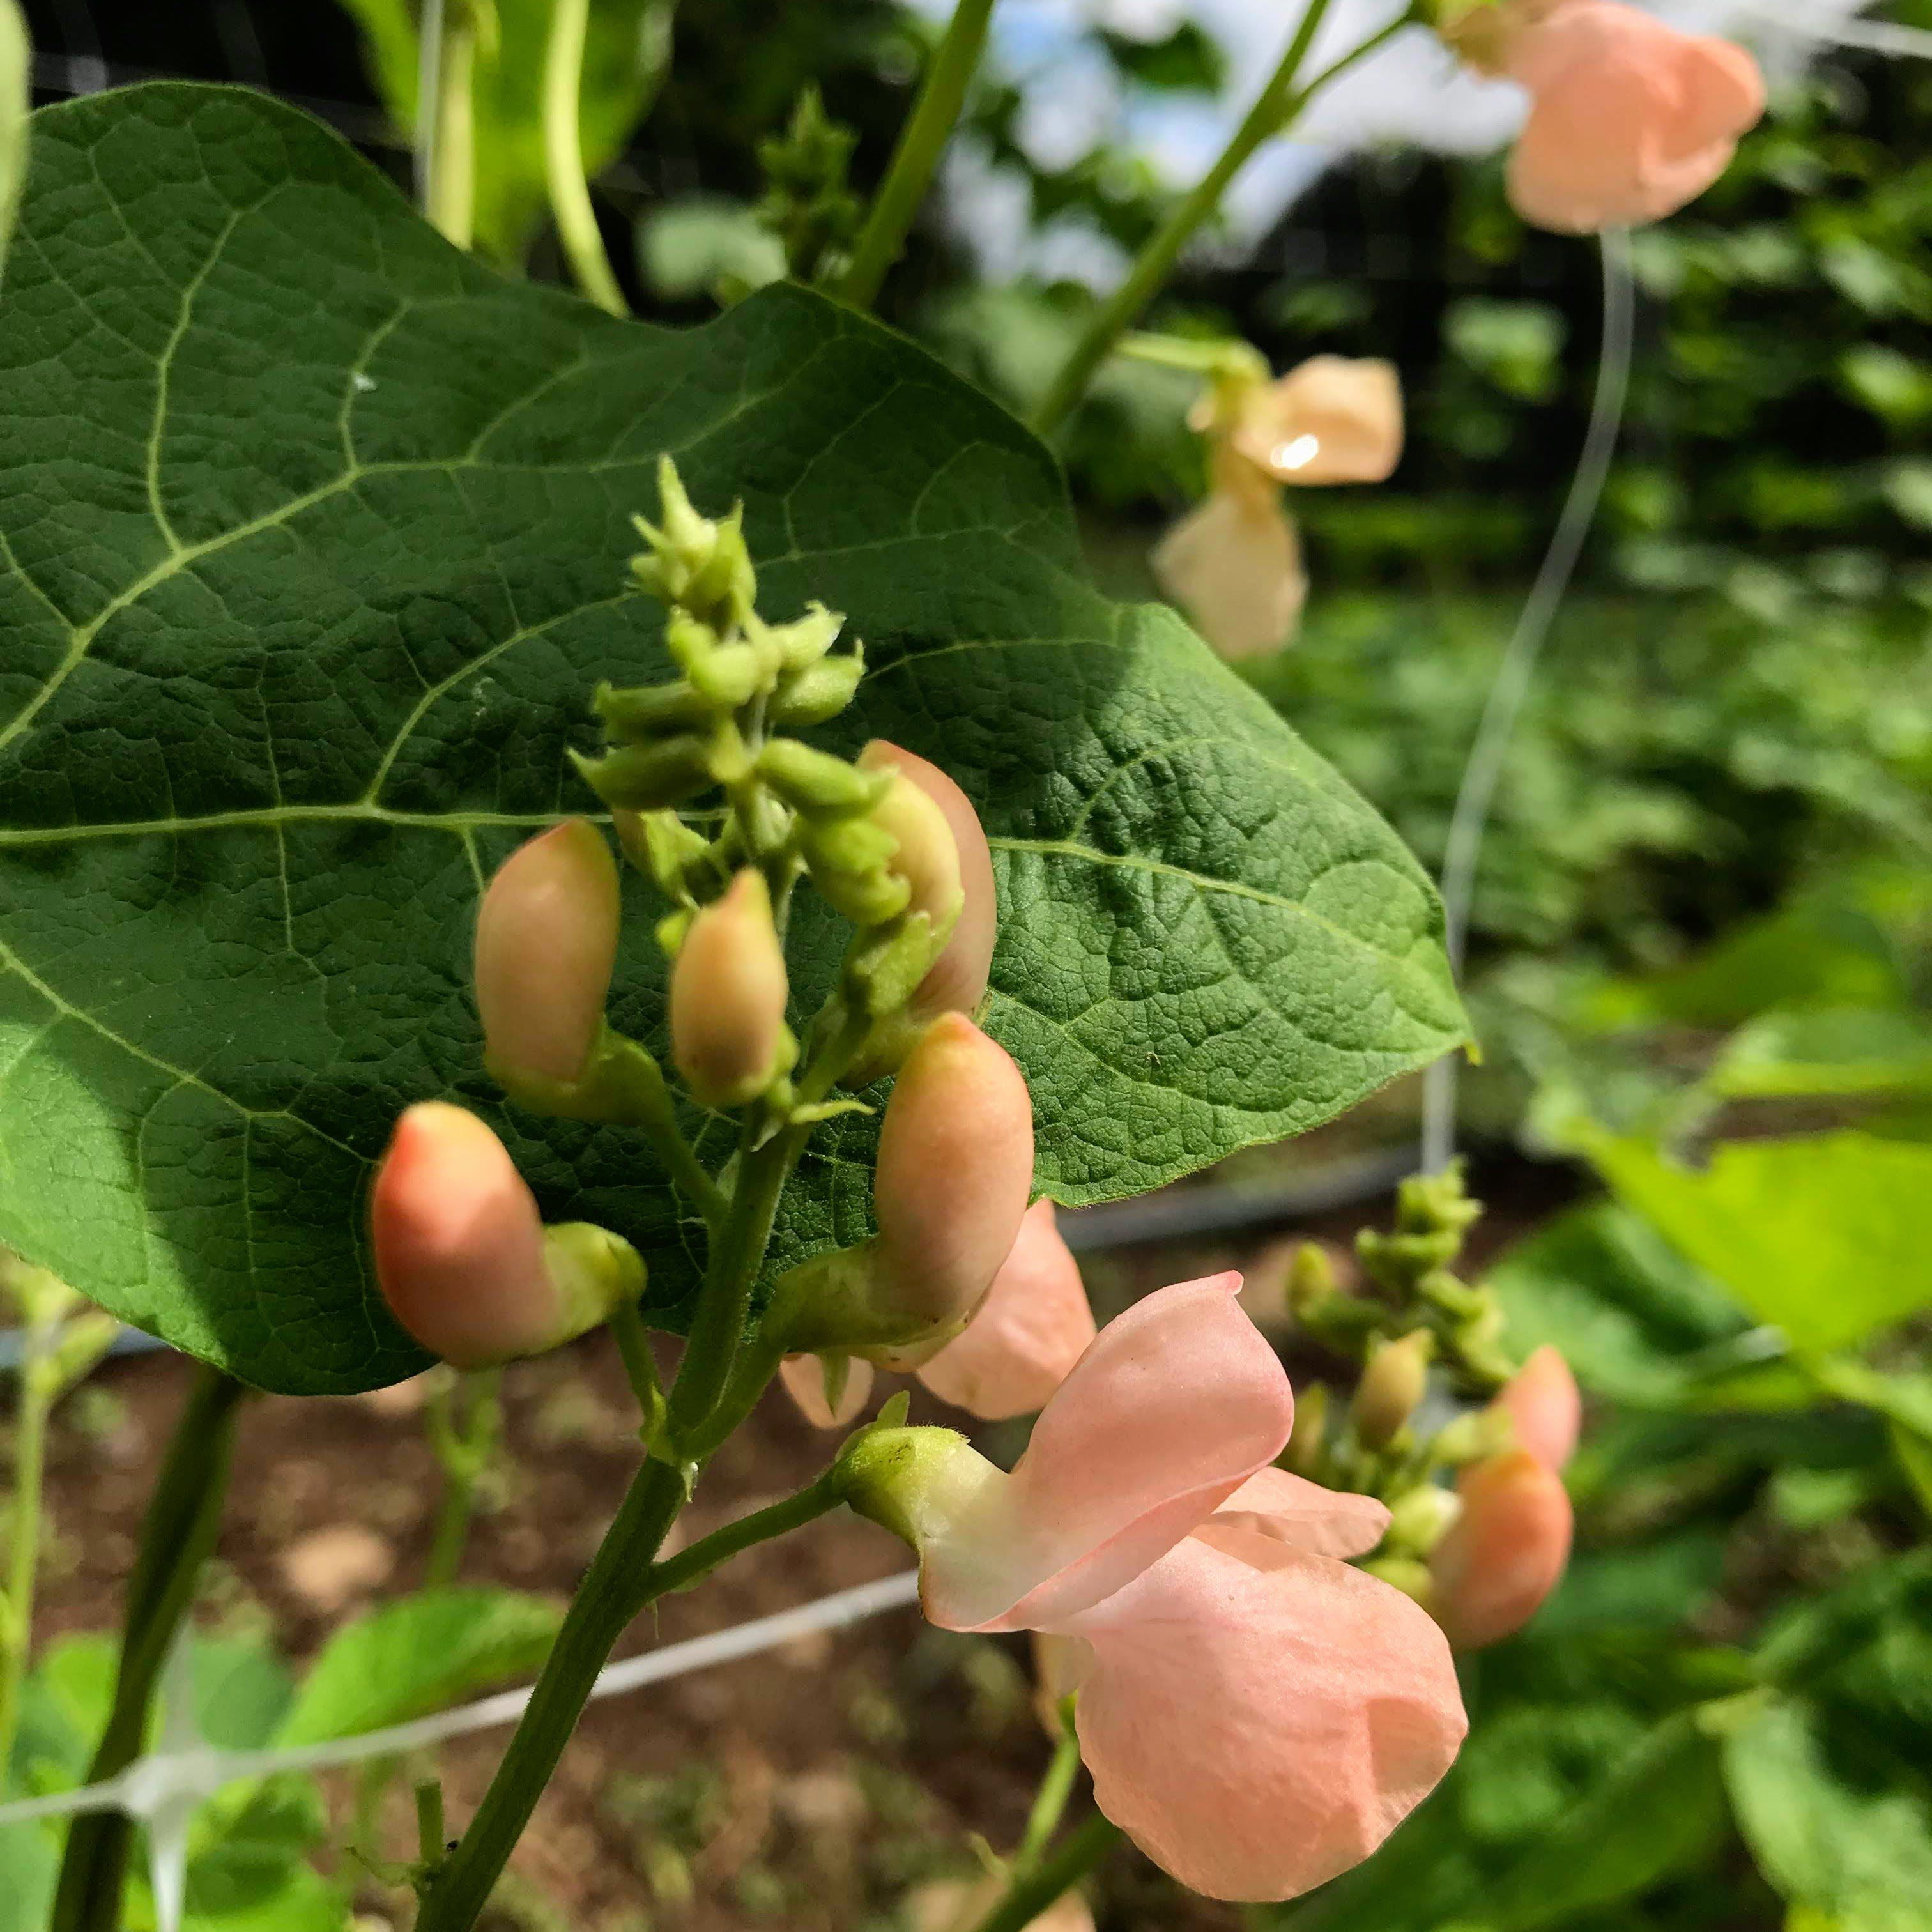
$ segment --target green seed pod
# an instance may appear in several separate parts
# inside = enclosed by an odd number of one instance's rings
[[[686,680],[660,686],[619,689],[604,682],[596,687],[592,706],[610,737],[623,740],[650,741],[706,722],[716,708],[704,694]]]
[[[784,800],[808,818],[844,818],[868,812],[877,803],[891,783],[890,776],[864,772],[848,761],[791,739],[777,739],[765,746],[757,759],[757,772]]]
[[[687,734],[655,746],[622,746],[593,760],[573,752],[570,754],[584,779],[611,806],[638,811],[656,811],[683,804],[713,785],[710,746],[706,740]]]
[[[865,667],[862,657],[856,653],[826,658],[784,678],[774,695],[770,716],[776,725],[796,729],[825,723],[844,710],[854,697]]]

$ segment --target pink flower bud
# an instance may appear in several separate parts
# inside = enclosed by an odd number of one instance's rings
[[[919,1379],[942,1400],[987,1420],[999,1420],[1041,1409],[1096,1336],[1096,1326],[1077,1263],[1058,1230],[1054,1204],[1042,1198],[1027,1211],[1012,1250],[1001,1266],[983,1304],[964,1330],[917,1370]]]
[[[871,1398],[876,1371],[869,1360],[847,1356],[834,1359],[811,1354],[787,1356],[780,1364],[779,1376],[782,1384],[805,1419],[814,1427],[826,1430],[845,1426],[856,1419]]]
[[[412,1106],[401,1116],[376,1178],[371,1202],[371,1223],[378,1285],[397,1321],[428,1350],[460,1368],[482,1367],[551,1349],[605,1319],[620,1300],[640,1293],[645,1281],[642,1262],[621,1238],[583,1223],[544,1229],[534,1198],[500,1139],[483,1121],[458,1106],[434,1101]]]
[[[704,1106],[726,1110],[745,1106],[766,1088],[778,1072],[788,1040],[784,1019],[789,987],[785,963],[774,925],[769,890],[761,872],[748,867],[738,873],[722,897],[698,913],[692,922],[673,969],[670,993],[670,1025],[674,1061],[694,1098]]]
[[[951,777],[932,763],[885,740],[873,740],[863,750],[857,763],[866,771],[893,769],[938,808],[952,836],[956,854],[952,881],[963,895],[957,919],[944,952],[916,992],[912,1010],[920,1016],[947,1010],[974,1012],[985,996],[997,937],[998,907],[994,871],[986,836],[971,802]],[[913,905],[916,909],[926,903],[932,890],[914,879]],[[895,870],[905,871],[904,856],[894,862]]]
[[[1509,1415],[1518,1445],[1552,1470],[1560,1471],[1568,1464],[1576,1448],[1581,1425],[1581,1397],[1574,1376],[1562,1353],[1552,1345],[1538,1348],[1501,1393],[1495,1406]]]
[[[1437,1545],[1429,1561],[1433,1582],[1430,1607],[1454,1647],[1474,1650],[1496,1642],[1522,1629],[1556,1586],[1567,1565],[1573,1531],[1573,1510],[1559,1476],[1532,1454],[1520,1450],[1471,1466],[1460,1480],[1462,1515]]]
[[[572,819],[524,843],[495,874],[478,911],[473,974],[488,1066],[507,1083],[520,1075],[568,1084],[581,1078],[600,1036],[619,941],[620,887],[616,866],[602,834],[583,819]]]
[[[1030,1096],[1020,1070],[1005,1051],[962,1015],[950,1012],[932,1023],[911,1049],[896,1080],[882,1123],[874,1186],[878,1273],[896,1307],[923,1324],[944,1324],[964,1320],[982,1300],[1016,1240],[1032,1185],[1034,1134]]]
[[[1766,106],[1763,76],[1747,51],[1723,39],[1685,34],[1649,14],[1612,0],[1563,0],[1508,34],[1499,51],[1502,70],[1531,92],[1532,110],[1508,164],[1508,190],[1513,205],[1527,221],[1559,232],[1585,232],[1655,221],[1672,213],[1709,188],[1730,165],[1738,138],[1759,120]]]

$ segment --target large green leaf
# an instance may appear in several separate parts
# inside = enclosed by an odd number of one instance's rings
[[[510,1678],[535,1673],[547,1654],[560,1622],[561,1611],[547,1599],[498,1588],[452,1586],[424,1591],[382,1606],[338,1630],[312,1667],[275,1741],[279,1747],[291,1748],[381,1729],[441,1710]]]
[[[1672,1162],[1641,1142],[1593,1135],[1584,1148],[1628,1206],[1648,1218],[1682,1253],[1725,1284],[1753,1315],[1784,1329],[1801,1353],[1817,1354],[1850,1346],[1932,1304],[1923,1230],[1925,1204],[1932,1196],[1932,1146],[1844,1132],[1814,1137],[1726,1142],[1716,1148],[1706,1168],[1696,1172]]]
[[[1429,884],[1389,830],[1169,612],[1107,602],[1086,581],[1061,482],[1046,452],[1000,410],[892,333],[797,288],[772,288],[694,332],[620,322],[559,292],[506,281],[448,248],[326,129],[254,94],[161,84],[46,111],[0,321],[9,374],[0,427],[7,548],[0,557],[0,1237],[137,1324],[263,1385],[302,1392],[378,1384],[421,1364],[366,1284],[362,1226],[367,1177],[400,1106],[445,1094],[493,1112],[551,1213],[605,1221],[652,1254],[653,1314],[673,1322],[692,1280],[678,1202],[632,1136],[496,1112],[465,981],[473,900],[487,871],[532,829],[594,802],[568,766],[592,680],[662,671],[656,607],[625,588],[629,518],[668,449],[703,503],[742,497],[769,610],[788,616],[815,596],[850,613],[873,664],[845,742],[881,734],[944,761],[979,802],[994,843],[1004,921],[988,1019],[1034,1084],[1041,1186],[1067,1204],[1142,1191],[1246,1144],[1302,1131],[1452,1046],[1461,1034]],[[871,1124],[827,1130],[788,1201],[778,1258],[868,1232]],[[626,1030],[659,1038],[664,972],[638,889],[613,1014]],[[838,936],[821,921],[798,978],[808,994],[828,976]]]

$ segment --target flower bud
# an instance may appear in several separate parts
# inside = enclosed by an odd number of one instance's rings
[[[1384,1449],[1404,1427],[1426,1392],[1428,1364],[1433,1353],[1433,1337],[1427,1330],[1417,1330],[1396,1341],[1378,1345],[1372,1353],[1352,1404],[1351,1415],[1358,1440],[1370,1450]]]
[[[460,1368],[482,1367],[553,1348],[605,1319],[620,1302],[642,1293],[644,1264],[621,1238],[584,1223],[544,1230],[534,1199],[497,1136],[478,1118],[447,1102],[415,1105],[403,1114],[377,1175],[371,1202],[371,1226],[378,1285],[397,1321],[424,1348]]]
[[[978,814],[962,789],[940,768],[885,740],[873,740],[858,760],[862,770],[895,771],[905,783],[897,794],[897,818],[886,821],[902,847],[893,866],[913,886],[912,910],[926,910],[940,927],[944,907],[958,893],[958,909],[944,950],[914,995],[914,1011],[922,1016],[951,1010],[972,1013],[985,997],[997,936],[997,892],[989,847]],[[914,788],[937,809],[951,836],[950,861],[932,826],[911,808],[908,788]],[[894,804],[890,797],[880,815]]]
[[[603,835],[585,820],[574,818],[526,842],[496,872],[478,910],[474,954],[475,987],[484,1034],[486,1065],[506,1085],[520,1074],[568,1084],[582,1077],[600,1036],[620,938],[620,886],[616,866]]]
[[[1330,1397],[1327,1384],[1316,1383],[1304,1389],[1297,1396],[1290,1438],[1285,1455],[1285,1464],[1292,1472],[1312,1478],[1320,1471],[1326,1450]]]
[[[771,740],[760,751],[757,762],[757,772],[787,802],[808,818],[846,818],[866,812],[875,806],[888,788],[882,778],[860,771],[848,761],[790,738]]]
[[[1567,1564],[1573,1529],[1572,1505],[1560,1478],[1528,1451],[1516,1450],[1471,1466],[1458,1483],[1463,1512],[1430,1556],[1432,1586],[1429,1607],[1454,1648],[1478,1649],[1503,1640],[1522,1628],[1556,1586]]]
[[[623,745],[593,760],[572,749],[568,755],[587,784],[613,808],[648,812],[676,807],[700,795],[715,784],[710,740],[689,733],[652,744]]]
[[[784,1387],[804,1418],[814,1427],[826,1430],[845,1426],[856,1419],[870,1400],[877,1372],[869,1361],[848,1356],[805,1354],[786,1357],[780,1364],[779,1376]]]
[[[769,890],[761,872],[749,867],[740,871],[722,897],[700,911],[692,921],[671,974],[670,1023],[673,1058],[692,1096],[704,1106],[725,1110],[743,1106],[766,1090],[785,1066],[790,1040],[784,1020],[789,989],[784,958],[774,925]]]
[[[880,1274],[896,1306],[924,1325],[952,1329],[968,1318],[985,1297],[1017,1240],[1031,1187],[1034,1155],[1031,1100],[1021,1071],[1005,1051],[962,1015],[948,1013],[934,1022],[911,1050],[896,1081],[882,1122],[874,1186]]]
[[[770,712],[770,722],[778,728],[792,730],[826,723],[843,712],[852,701],[864,671],[864,657],[856,652],[816,661],[784,676],[774,694]]]
[[[1564,1356],[1552,1346],[1546,1345],[1535,1351],[1498,1396],[1494,1407],[1508,1414],[1512,1424],[1517,1446],[1533,1455],[1547,1468],[1560,1472],[1574,1452],[1580,1430],[1581,1398],[1575,1378]]]

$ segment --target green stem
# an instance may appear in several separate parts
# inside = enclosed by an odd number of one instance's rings
[[[1034,414],[1033,427],[1044,436],[1058,428],[1084,394],[1096,372],[1165,286],[1186,246],[1218,208],[1226,190],[1264,142],[1288,129],[1310,100],[1331,81],[1411,22],[1408,12],[1298,88],[1294,80],[1329,7],[1330,0],[1310,0],[1285,56],[1222,154],[1146,246],[1118,290],[1098,308]]]
[[[83,1782],[100,1783],[124,1771],[142,1747],[154,1688],[179,1628],[191,1604],[201,1568],[218,1534],[230,1466],[236,1414],[246,1390],[242,1384],[218,1370],[203,1366],[172,1438],[149,1503],[140,1548],[128,1583],[118,1672],[110,1718]],[[113,1932],[119,1924],[122,1889],[135,1829],[134,1820],[119,1811],[80,1815],[70,1828],[49,1932]]]
[[[650,1589],[653,1598],[694,1587],[724,1562],[748,1549],[791,1532],[841,1505],[844,1496],[830,1470],[816,1482],[790,1497],[735,1520],[652,1567]]]
[[[902,251],[905,238],[960,114],[972,78],[979,67],[986,40],[994,0],[958,0],[951,23],[928,68],[918,100],[902,131],[885,178],[877,193],[838,292],[853,307],[868,310],[874,304],[889,270]]]
[[[474,1519],[478,1486],[500,1436],[500,1371],[491,1370],[465,1377],[432,1394],[430,1427],[432,1444],[444,1474],[445,1488],[438,1522],[425,1568],[424,1583],[431,1588],[453,1583],[461,1564]]]
[[[1096,1867],[1121,1839],[1120,1829],[1096,1810],[1073,1829],[1055,1852],[1028,1876],[1016,1876],[1004,1898],[975,1929],[975,1932],[1024,1932],[1066,1892]]]
[[[626,1299],[613,1314],[610,1323],[628,1378],[638,1400],[647,1434],[660,1427],[668,1406],[640,1305],[635,1300]]]
[[[10,1554],[5,1604],[4,1651],[0,1656],[0,1781],[4,1781],[10,1770],[24,1677],[29,1662],[44,1519],[44,1481],[46,1426],[59,1384],[46,1359],[62,1326],[59,1312],[50,1310],[31,1316],[25,1328],[14,1444]]]
[[[467,250],[474,242],[476,137],[473,82],[478,35],[473,0],[431,0],[424,8],[423,94],[418,108],[421,193],[425,217],[452,244]]]
[[[583,62],[590,0],[553,0],[544,83],[544,127],[546,176],[552,210],[563,247],[580,287],[591,300],[613,315],[623,316],[630,314],[606,251],[590,197],[583,158],[580,121]]]
[[[1062,1701],[1062,1729],[1054,1754],[1035,1798],[1022,1842],[1013,1862],[1012,1876],[1017,1881],[1030,1875],[1036,1868],[1064,1816],[1076,1782],[1082,1761],[1070,1698]]]

